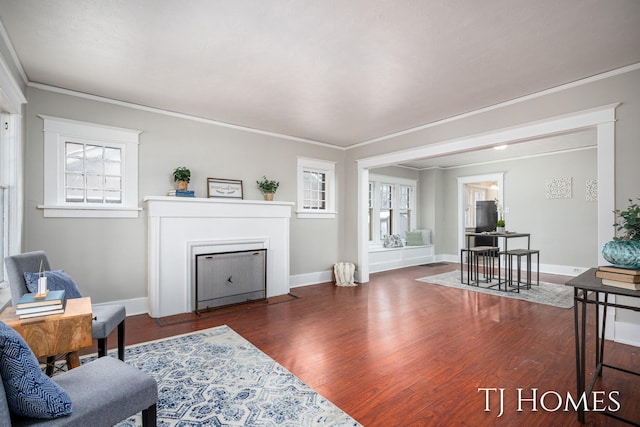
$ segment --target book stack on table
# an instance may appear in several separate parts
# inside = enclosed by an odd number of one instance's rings
[[[46,296],[42,298],[36,298],[36,293],[30,293],[24,294],[16,304],[16,314],[21,319],[65,313],[64,312],[66,300],[65,290],[50,290]]]
[[[594,275],[602,280],[602,285],[618,287],[634,290],[640,290],[640,270],[613,266],[600,266]]]

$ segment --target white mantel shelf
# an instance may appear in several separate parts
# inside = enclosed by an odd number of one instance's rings
[[[147,196],[144,198],[150,216],[161,210],[163,216],[200,216],[202,209],[220,216],[233,215],[255,215],[258,209],[266,215],[273,216],[282,216],[286,210],[288,213],[287,217],[291,216],[291,208],[295,204],[291,202],[254,200],[212,198],[179,197],[169,196]],[[279,207],[285,210],[276,210]]]
[[[196,254],[267,248],[267,297],[289,294],[289,222],[294,202],[229,199],[198,198],[163,196],[145,196],[148,223],[148,280],[149,314],[156,318],[194,311],[195,279],[193,269]]]

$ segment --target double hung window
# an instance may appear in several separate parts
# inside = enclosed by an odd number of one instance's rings
[[[369,231],[369,240],[373,243],[380,243],[387,235],[398,234],[404,239],[406,232],[416,228],[416,203],[414,195],[416,194],[417,181],[403,178],[370,174],[369,189],[369,207],[368,211]]]

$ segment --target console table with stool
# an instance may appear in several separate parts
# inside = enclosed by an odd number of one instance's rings
[[[609,302],[609,295],[631,297],[640,299],[640,291],[618,287],[602,285],[602,280],[595,276],[596,268],[592,268],[567,282],[566,285],[574,288],[574,314],[577,396],[591,395],[597,378],[602,376],[604,367],[620,371],[631,375],[640,376],[640,372],[630,370],[626,368],[605,363],[604,356],[605,328],[608,308],[612,307],[636,311],[640,311],[640,307]],[[594,335],[595,341],[595,370],[588,387],[586,385],[586,344],[587,334],[586,329],[588,305],[594,305],[595,325]],[[597,412],[632,425],[640,425],[640,420],[634,421],[623,418],[615,413],[604,410]],[[577,410],[578,420],[584,424],[585,420],[585,408],[580,404]],[[603,307],[601,317],[599,307]]]
[[[507,291],[511,288],[518,293],[522,284],[528,289],[532,283],[532,256],[536,254],[537,260],[537,284],[539,284],[539,250],[530,249],[530,233],[504,232],[505,233],[491,232],[468,232],[465,234],[466,240],[466,248],[461,249],[460,261],[461,277],[461,283],[472,284],[472,275],[477,273],[479,266],[478,261],[478,257],[488,253],[497,254],[498,262],[498,289]],[[471,247],[471,239],[474,237],[488,237],[493,239],[494,244],[489,247],[482,246],[474,248]],[[526,249],[513,249],[509,250],[508,246],[509,240],[515,238],[527,238],[527,245]],[[463,278],[464,262],[463,260],[465,252],[467,255],[467,267],[468,279],[466,283]],[[521,266],[522,258],[526,259],[526,271],[525,273],[526,281],[523,281],[522,267]],[[502,282],[501,271],[501,258],[504,257],[505,275],[505,280]],[[483,266],[484,269],[491,268],[491,277],[494,277],[493,268],[493,260],[490,267],[486,261]],[[516,276],[517,280],[515,282],[513,276],[514,258],[516,258]],[[499,239],[504,239],[501,247]],[[476,277],[476,285],[478,282],[479,277]],[[504,289],[501,288],[504,283]]]

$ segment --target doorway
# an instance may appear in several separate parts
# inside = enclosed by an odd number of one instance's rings
[[[465,234],[468,228],[475,232],[475,209],[476,201],[485,200],[499,200],[504,207],[504,192],[503,188],[504,180],[504,173],[488,174],[463,177],[458,177],[458,254],[460,249],[465,247]]]

